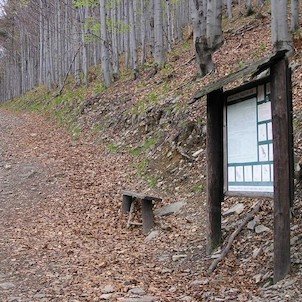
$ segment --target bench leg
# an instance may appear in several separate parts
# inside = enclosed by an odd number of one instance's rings
[[[130,210],[130,209],[133,199],[131,196],[123,195],[122,208],[122,213],[125,214],[129,212]]]
[[[154,220],[153,209],[152,211],[153,206],[152,201],[148,200],[143,200],[141,201],[142,215],[143,229],[145,234],[148,234],[154,226]]]

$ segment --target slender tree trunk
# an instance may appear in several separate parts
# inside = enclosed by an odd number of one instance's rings
[[[130,35],[130,45],[132,57],[132,66],[134,77],[134,79],[136,79],[138,75],[138,56],[137,49],[136,30],[136,25],[135,18],[133,1],[136,1],[134,0],[130,0],[129,9],[129,19],[131,28]]]
[[[113,22],[112,31],[112,61],[113,75],[113,79],[116,80],[119,78],[120,71],[119,70],[119,48],[118,29],[118,6],[120,6],[120,3],[118,3],[112,10],[112,18]]]
[[[299,28],[299,0],[291,0],[291,31],[294,32],[298,30]]]
[[[234,18],[233,17],[232,10],[232,0],[227,0],[227,17],[230,19]]]
[[[141,0],[141,11],[142,15],[141,20],[141,46],[142,50],[141,55],[141,60],[140,60],[142,65],[145,63],[146,59],[146,38],[147,30],[146,25],[146,21],[147,20],[143,19],[147,17],[145,0]]]
[[[111,85],[112,80],[111,79],[110,68],[110,64],[109,47],[107,31],[106,16],[106,1],[104,0],[100,0],[100,8],[101,28],[101,51],[102,55],[101,59],[103,75],[105,83],[107,87]]]
[[[156,0],[150,0],[150,23],[149,21],[150,27],[150,50],[151,56],[154,56],[155,39],[154,22],[154,1]]]

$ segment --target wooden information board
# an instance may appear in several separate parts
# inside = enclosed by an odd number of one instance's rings
[[[273,193],[274,189],[273,182],[274,177],[273,168],[273,148],[272,125],[272,116],[270,94],[270,83],[266,82],[255,86],[246,90],[227,96],[225,115],[224,119],[225,129],[226,156],[225,179],[225,190],[228,195],[239,192],[243,195],[250,195],[250,193],[258,193],[259,196],[263,193]]]

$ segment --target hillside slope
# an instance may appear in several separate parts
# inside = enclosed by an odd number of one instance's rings
[[[30,256],[41,268],[43,277],[26,290],[28,283],[24,282],[19,298],[47,301],[99,301],[103,293],[111,301],[302,301],[301,282],[301,212],[302,204],[300,184],[296,183],[296,197],[292,222],[292,273],[283,281],[271,287],[272,269],[272,200],[265,200],[257,216],[257,224],[267,226],[267,231],[258,234],[247,228],[240,233],[228,255],[210,276],[207,271],[213,259],[205,254],[206,238],[206,160],[205,156],[206,112],[204,99],[191,103],[193,95],[205,85],[271,53],[270,34],[270,15],[266,12],[259,20],[254,15],[224,22],[225,43],[215,54],[216,72],[201,79],[197,78],[190,41],[178,46],[169,56],[169,63],[161,70],[156,72],[152,64],[144,66],[137,80],[131,79],[126,75],[111,87],[102,92],[99,82],[92,83],[85,93],[85,98],[77,97],[77,91],[71,94],[72,84],[67,87],[64,96],[55,98],[45,95],[45,102],[40,102],[39,89],[30,93],[26,100],[18,100],[4,106],[16,108],[24,105],[36,110],[49,109],[50,102],[56,112],[56,117],[61,121],[68,116],[72,121],[73,140],[61,129],[35,115],[22,116],[24,127],[17,126],[11,130],[11,138],[17,147],[8,151],[6,161],[11,153],[24,160],[36,158],[51,171],[45,172],[57,187],[48,196],[47,203],[42,204],[38,218],[33,205],[22,214],[29,217],[27,222],[20,218],[15,230],[5,231],[15,239],[26,223],[26,231],[21,231],[22,238],[15,253],[16,264],[20,265],[22,258]],[[137,227],[126,229],[127,218],[120,214],[121,189],[129,189],[152,194],[163,198],[163,202],[158,207],[181,200],[187,203],[177,215],[156,218],[158,232],[152,240],[146,241],[141,229]],[[302,102],[301,37],[298,33],[295,37],[296,52],[290,62],[295,69],[293,75],[293,92],[295,135],[295,151],[298,158],[302,158],[302,151],[300,147],[302,118],[300,111]],[[224,240],[236,228],[256,201],[245,198],[227,198],[223,205],[224,212],[238,202],[245,206],[241,213],[223,217]],[[144,289],[145,295],[141,300],[128,297],[135,296],[134,288]],[[7,301],[14,295],[10,292],[4,295]],[[247,79],[243,79],[226,88],[234,87]],[[105,293],[108,284],[113,288],[111,292]],[[29,265],[25,268],[35,275]],[[29,243],[34,234],[36,239]],[[35,295],[42,292],[40,298]]]

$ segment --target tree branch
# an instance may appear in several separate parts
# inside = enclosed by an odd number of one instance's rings
[[[219,262],[224,259],[224,258],[228,253],[235,238],[249,221],[252,219],[259,210],[262,204],[262,201],[259,201],[253,208],[251,212],[248,213],[239,226],[229,237],[226,245],[222,251],[219,257],[214,260],[210,266],[208,270],[209,273],[212,273],[216,268]]]

